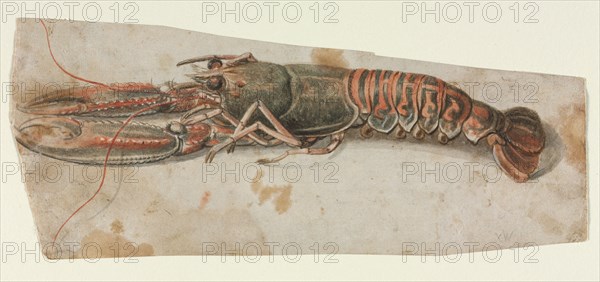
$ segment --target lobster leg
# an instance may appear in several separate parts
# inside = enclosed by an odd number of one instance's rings
[[[320,148],[307,148],[295,149],[289,150],[277,157],[270,159],[261,159],[257,161],[260,164],[266,164],[279,162],[285,158],[290,155],[306,154],[311,155],[321,155],[328,154],[334,151],[341,143],[344,137],[344,132],[340,133],[332,134],[330,143],[326,147]]]
[[[273,137],[277,138],[286,143],[290,144],[294,146],[300,146],[301,142],[287,130],[264,104],[262,101],[256,101],[247,109],[239,124],[236,128],[234,135],[239,134],[246,126],[249,120],[258,108],[261,112],[274,127],[277,133],[279,133],[279,138],[273,135]],[[299,141],[300,145],[296,145]]]
[[[221,116],[228,122],[235,127],[238,127],[240,123],[236,118],[225,112],[222,109],[210,104],[205,104],[197,107],[189,111],[181,117],[180,122],[184,124],[190,124],[202,122],[217,116]],[[277,145],[281,143],[279,140],[275,139],[271,140],[267,140],[261,137],[255,133],[251,133],[247,136],[258,144],[265,146],[270,146]],[[206,110],[210,110],[207,112],[202,112]]]
[[[248,137],[255,141],[258,144],[269,147],[270,146],[274,146],[283,143],[281,140],[277,139],[266,139],[253,132],[248,134]],[[239,125],[240,123],[241,122],[231,115],[223,111],[222,116],[235,127],[237,128]]]
[[[231,145],[250,134],[260,131],[291,146],[298,147],[302,146],[302,141],[293,136],[277,119],[272,113],[261,101],[257,101],[248,108],[230,139],[211,148],[206,157],[206,162],[212,162],[216,153],[226,147]],[[246,124],[252,115],[258,108],[261,112],[274,127],[276,129],[272,129],[264,125],[262,122],[258,121],[247,127]]]
[[[201,106],[191,110],[181,117],[180,121],[184,124],[191,124],[201,122],[212,118],[220,114],[224,111],[220,108],[211,108],[210,105],[201,105]],[[207,109],[211,109],[210,111],[200,114],[198,113]]]
[[[251,104],[238,124],[235,125],[236,127],[234,134],[239,134],[239,132],[245,128],[249,120],[256,111],[257,109],[261,111],[265,117],[269,120],[276,130],[287,137],[287,143],[294,142],[289,140],[295,138],[277,119],[260,100],[256,102]],[[234,152],[235,145],[235,141],[229,146],[228,153]],[[281,138],[277,138],[273,140],[279,140],[282,142],[286,141]]]

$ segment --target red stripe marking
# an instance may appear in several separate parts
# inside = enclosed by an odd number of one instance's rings
[[[368,87],[364,87],[365,89],[365,97],[367,113],[371,113],[372,111],[372,104],[373,94],[375,86],[375,75],[376,71],[375,70],[371,70],[366,81],[365,82],[365,86],[369,86]]]
[[[354,103],[358,106],[360,112],[362,110],[364,106],[360,100],[359,93],[359,83],[361,75],[367,70],[363,69],[356,69],[353,75],[351,83],[351,97]]]
[[[417,109],[415,112],[419,114],[422,107],[420,104],[422,92],[421,90],[422,86],[422,82],[425,76],[421,74],[416,74],[417,78],[415,80],[415,92],[414,90],[415,95],[413,97],[416,101],[415,106],[416,104]]]
[[[454,122],[454,115],[462,110],[464,110],[459,103],[459,101],[466,103],[461,95],[462,94],[457,93],[454,88],[450,87],[451,88],[445,88],[444,93],[446,98],[450,104],[447,108],[444,109],[442,116],[444,121],[450,122]],[[465,112],[462,112],[458,118],[460,120],[456,121],[459,124],[463,123],[470,113],[468,111],[465,115]],[[462,106],[467,106],[466,104]],[[469,110],[470,112],[470,107]]]
[[[395,79],[399,74],[399,72],[395,71],[388,78],[387,93],[385,93],[386,97],[385,96],[388,106],[389,104],[388,110],[394,112],[392,113],[397,115],[397,113],[395,113],[395,105],[394,101],[395,97],[395,86],[396,81]]]
[[[385,98],[386,93],[383,93],[383,87],[386,82],[384,78],[387,71],[382,71],[379,78],[377,78],[379,81],[378,93],[379,93],[378,97],[378,101],[372,101],[375,103],[373,112],[378,119],[383,119],[384,117],[380,115],[379,111],[387,109],[385,99],[386,101],[386,96]]]
[[[396,96],[397,90],[397,85],[400,75],[401,77],[402,72],[396,72],[392,79],[391,83],[392,83],[390,96],[391,96],[393,105],[391,106],[395,107],[399,101],[397,101],[397,94]]]
[[[440,116],[444,109],[445,103],[445,82],[442,80],[438,78],[436,78],[438,85],[438,90],[437,88],[438,94],[438,117]]]
[[[440,108],[441,108],[440,103],[440,99],[441,93],[436,93],[436,99],[435,101],[431,99],[432,97],[431,93],[438,92],[439,90],[438,86],[433,86],[428,84],[424,84],[424,81],[434,77],[428,76],[424,76],[421,89],[422,95],[426,96],[420,98],[425,100],[420,100],[423,104],[420,109],[421,117],[427,119],[432,117],[428,111],[430,107],[436,108],[437,112],[436,114],[439,116]],[[440,83],[438,81],[436,78],[436,83]]]
[[[99,103],[88,105],[87,104],[89,111],[99,111],[106,110],[112,108],[123,108],[147,105],[154,103],[158,100],[155,98],[140,98],[142,99],[132,100],[114,101],[103,103]]]
[[[409,112],[407,111],[409,110],[404,109],[409,103],[408,96],[408,92],[407,90],[409,86],[410,86],[413,91],[413,104],[414,102],[414,96],[415,98],[413,83],[409,82],[411,77],[415,74],[409,73],[407,73],[404,78],[404,80],[402,86],[401,101],[397,108],[397,109],[399,113],[402,117],[408,117]]]
[[[140,149],[155,148],[159,148],[172,142],[172,140],[164,138],[160,139],[140,138],[118,138],[115,142],[114,148]],[[112,137],[104,136],[99,136],[87,141],[82,145],[86,146],[103,147],[107,147],[112,143],[113,139]]]

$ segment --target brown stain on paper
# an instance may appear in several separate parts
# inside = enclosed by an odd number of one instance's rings
[[[324,65],[328,66],[335,67],[347,68],[349,64],[347,60],[343,57],[344,50],[323,48],[314,48],[311,53],[311,58],[313,63],[319,65]]]
[[[205,191],[207,192],[204,192],[203,196],[200,201],[199,208],[201,210],[205,208],[209,201],[211,196],[211,193],[209,191]]]
[[[532,219],[537,222],[540,226],[544,233],[553,235],[558,236],[562,235],[565,230],[565,226],[559,221],[548,214],[541,211],[539,211],[532,207],[528,212],[528,217]]]
[[[102,230],[95,229],[83,238],[81,242],[81,247],[75,254],[75,258],[93,259],[100,258],[127,257],[150,256],[154,256],[154,248],[151,244],[143,243],[139,244],[128,239],[121,235],[102,231]]]
[[[582,218],[582,219],[575,222],[570,225],[569,230],[569,235],[567,236],[568,242],[579,242],[587,240],[588,234],[587,230],[588,226],[587,221],[587,217]]]
[[[275,207],[275,209],[279,214],[283,214],[290,208],[291,204],[290,195],[291,197],[292,186],[291,184],[277,185],[264,185],[262,182],[262,171],[259,170],[252,183],[251,188],[254,193],[258,195],[259,201],[259,205],[264,204],[267,200],[271,200]]]
[[[561,235],[563,232],[564,226],[558,221],[547,214],[541,214],[536,218],[541,225],[541,226],[544,231],[544,232],[556,235]]]
[[[144,213],[144,215],[146,215],[154,213],[158,211],[159,200],[153,200],[150,204],[146,209]]]
[[[164,238],[161,242],[161,255],[246,255],[250,256],[271,254],[268,245],[264,242],[269,242],[260,224],[248,210],[233,207],[226,209],[208,209],[204,210],[192,209],[186,213],[178,215],[180,220],[187,223],[195,223],[170,227],[166,225],[164,229]]]
[[[123,233],[124,229],[123,223],[117,219],[115,219],[111,224],[111,231],[115,234],[119,234]]]
[[[167,54],[162,54],[158,56],[159,65],[161,69],[168,70],[172,68],[175,63],[173,62],[175,61],[173,57],[171,55]]]
[[[585,136],[586,132],[585,125],[585,104],[573,104],[561,108],[562,115],[561,123],[559,126],[559,130],[561,137],[565,140],[565,144],[569,144],[565,147],[566,151],[566,160],[581,173],[585,174],[586,170],[586,157]]]

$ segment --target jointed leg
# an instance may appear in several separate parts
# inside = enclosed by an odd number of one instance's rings
[[[261,101],[257,101],[251,105],[247,110],[240,121],[236,129],[234,134],[236,134],[243,130],[246,126],[249,120],[258,108],[261,112],[273,126],[276,131],[280,133],[289,138],[288,140],[296,139],[279,121],[265,105]],[[284,140],[281,141],[288,143]]]
[[[299,147],[303,143],[290,133],[277,119],[271,112],[260,100],[251,105],[243,116],[231,138],[226,142],[221,143],[211,149],[206,158],[206,162],[211,162],[217,152],[229,145],[234,144],[236,141],[245,136],[260,130],[278,140],[289,145]],[[259,109],[275,129],[272,129],[266,126],[261,122],[256,122],[250,126],[245,127],[255,110]]]
[[[338,133],[331,135],[331,140],[327,147],[321,148],[309,148],[295,149],[289,150],[277,157],[270,159],[262,159],[258,160],[258,163],[261,164],[274,163],[280,161],[286,157],[290,155],[304,154],[313,155],[321,155],[330,153],[336,149],[341,143],[344,137],[344,133]]]
[[[205,104],[197,107],[187,112],[180,118],[180,122],[187,125],[198,123],[216,116],[222,113],[223,110],[210,105]],[[201,114],[198,113],[210,109],[210,111],[205,112]]]
[[[262,131],[267,134],[291,146],[301,146],[302,142],[294,137],[291,138],[280,133],[266,126],[261,122],[257,122],[241,131],[237,134],[233,134],[228,140],[217,145],[211,148],[209,152],[206,157],[206,162],[212,162],[216,153],[231,144],[236,142],[240,139],[253,133],[257,131]]]
[[[239,122],[236,118],[225,112],[220,108],[208,104],[204,104],[197,107],[189,111],[182,116],[180,120],[180,124],[189,125],[201,122],[219,115],[219,114],[235,127],[238,127]],[[248,137],[257,143],[264,146],[271,146],[276,145],[282,143],[276,139],[271,140],[267,140],[261,137],[254,133],[250,133]],[[204,111],[209,109],[209,111],[200,114],[200,112]]]
[[[246,111],[240,120],[233,135],[239,134],[247,125],[250,119],[257,109],[261,111],[261,112],[267,119],[272,124],[276,131],[288,137],[288,141],[281,138],[277,138],[273,140],[279,140],[288,144],[291,142],[289,138],[296,139],[279,121],[264,104],[260,101],[255,101]],[[235,147],[235,142],[233,142],[228,149],[228,153],[232,153]]]
[[[250,133],[249,136],[251,138],[260,145],[269,147],[270,146],[274,146],[283,143],[281,140],[277,139],[272,139],[268,140],[264,138],[259,136],[255,133]],[[225,119],[236,128],[239,126],[240,123],[241,122],[231,115],[223,111],[222,116]]]

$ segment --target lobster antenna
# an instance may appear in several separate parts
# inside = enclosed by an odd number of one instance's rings
[[[55,243],[62,230],[71,219],[81,210],[97,196],[103,187],[105,181],[108,162],[111,152],[118,137],[124,129],[134,118],[143,113],[152,109],[163,106],[193,99],[196,97],[188,97],[178,100],[165,102],[160,104],[153,105],[139,110],[131,115],[125,120],[120,128],[116,132],[108,148],[103,165],[103,169],[101,179],[98,188],[94,194],[74,211],[62,224],[58,229],[53,238],[53,245]],[[52,59],[57,67],[66,74],[75,79],[92,84],[109,88],[109,89],[116,90],[115,88],[103,83],[90,80],[74,75],[61,66],[56,59],[52,51],[50,40],[49,32],[47,27],[43,20],[39,20],[44,28],[48,47]]]
[[[238,56],[236,55],[204,55],[206,56],[202,56],[188,59],[181,61],[176,64],[178,67],[183,65],[196,63],[199,62],[208,61],[212,59],[220,59],[229,60],[234,59]]]
[[[57,67],[66,74],[75,79],[92,84],[106,87],[112,89],[114,89],[113,88],[103,83],[98,82],[86,79],[75,75],[71,73],[61,66],[56,59],[54,55],[51,47],[49,32],[47,27],[44,21],[40,19],[40,22],[44,28],[46,34],[46,38],[48,49],[52,59]]]
[[[54,236],[53,240],[53,244],[55,243],[60,233],[65,226],[74,216],[97,196],[101,190],[103,186],[105,181],[108,162],[111,152],[117,139],[120,134],[128,124],[130,124],[133,119],[139,115],[154,108],[176,103],[187,100],[191,100],[196,97],[189,97],[179,100],[166,102],[150,106],[142,109],[136,112],[131,115],[123,122],[122,126],[118,129],[113,137],[111,142],[108,148],[103,165],[103,169],[101,178],[99,186],[94,194],[85,202],[76,209],[63,223],[59,228]]]

